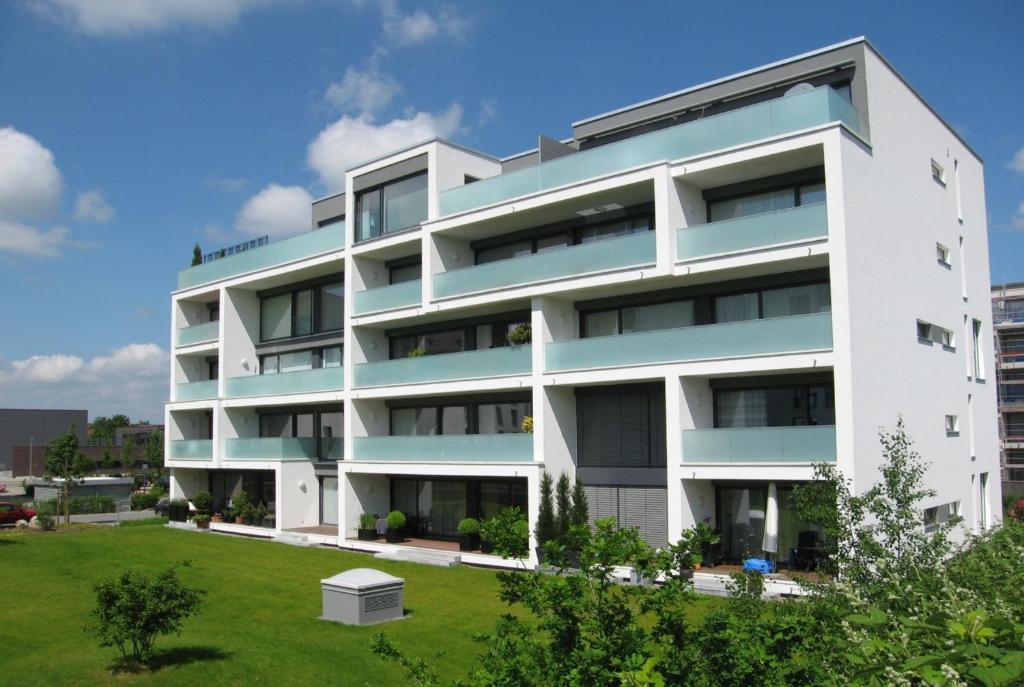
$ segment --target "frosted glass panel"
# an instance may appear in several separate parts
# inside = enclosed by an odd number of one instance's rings
[[[692,301],[685,301],[626,308],[622,309],[622,334],[692,326],[694,322],[693,305]]]
[[[767,318],[809,314],[830,311],[830,284],[815,284],[764,291],[763,297],[764,317]]]

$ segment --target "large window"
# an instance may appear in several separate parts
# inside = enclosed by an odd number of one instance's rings
[[[721,323],[766,318],[772,318],[811,314],[830,311],[830,286],[827,282],[786,287],[756,290],[714,297],[714,323]]]
[[[317,441],[317,456],[321,459],[338,459],[342,458],[344,432],[342,411],[336,407],[326,406],[322,407],[308,407],[289,409],[279,409],[259,413],[259,436],[263,438],[303,438]]]
[[[583,467],[664,467],[666,463],[666,446],[665,435],[666,423],[664,389],[663,385],[624,385],[626,386],[581,388],[576,389],[577,416],[578,466]]]
[[[694,324],[694,305],[692,300],[682,300],[655,304],[628,306],[606,310],[583,313],[581,317],[582,337],[591,337],[642,332],[691,326]]]
[[[296,372],[313,369],[341,367],[342,348],[338,346],[325,347],[280,353],[266,354],[261,356],[260,373],[265,375],[292,372]]]
[[[522,418],[532,414],[532,403],[525,398],[517,399],[500,399],[459,403],[433,403],[414,406],[392,407],[390,412],[391,422],[390,432],[392,436],[412,436],[522,433]]]
[[[738,389],[716,389],[714,393],[715,403],[714,427],[719,428],[769,427],[786,426],[829,425],[835,424],[835,404],[832,384],[792,384]]]
[[[281,290],[261,295],[260,308],[260,341],[268,341],[299,337],[329,331],[340,331],[343,327],[343,282],[338,279],[327,282],[286,290]]]
[[[360,192],[356,198],[356,243],[419,225],[427,216],[427,173],[423,172]]]
[[[469,323],[452,326],[439,325],[428,329],[410,332],[406,330],[388,332],[390,344],[390,359],[400,359],[415,355],[433,355],[504,347],[508,345],[508,334],[519,325],[529,325],[529,314],[517,314],[494,316],[487,321],[479,323]]]
[[[644,210],[620,217],[601,221],[593,221],[581,224],[578,220],[573,222],[565,222],[517,234],[513,238],[482,241],[474,245],[476,264],[484,264],[517,257],[557,250],[571,246],[651,231],[654,227],[652,213],[643,206]]]
[[[457,525],[463,518],[470,517],[484,519],[494,517],[507,507],[517,507],[527,514],[527,487],[525,479],[492,480],[472,479],[437,479],[412,477],[391,479],[390,509],[402,511],[407,517],[406,531],[415,536],[450,539],[458,537]]]
[[[826,202],[826,193],[824,180],[806,183],[792,184],[777,188],[739,195],[732,197],[708,201],[708,222],[713,222],[760,214],[800,206]]]

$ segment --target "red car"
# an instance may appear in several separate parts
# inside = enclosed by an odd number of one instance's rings
[[[13,526],[20,520],[30,521],[36,514],[34,510],[21,507],[19,504],[11,502],[0,502],[0,526]]]

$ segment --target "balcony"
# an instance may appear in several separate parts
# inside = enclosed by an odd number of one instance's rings
[[[320,229],[314,230],[261,247],[239,253],[180,271],[178,275],[178,289],[184,289],[307,258],[334,250],[341,250],[345,244],[345,226],[343,221]]]
[[[178,384],[176,388],[175,400],[179,402],[212,399],[218,398],[218,384],[217,380],[207,380],[194,382]]]
[[[545,351],[547,372],[601,368],[779,354],[832,348],[832,324],[830,312],[786,317],[743,321],[556,342],[548,344]]]
[[[331,367],[273,374],[253,375],[225,379],[225,398],[237,398],[331,391],[342,391],[344,386],[343,367]]]
[[[419,279],[387,286],[364,290],[354,294],[353,315],[359,315],[421,305],[422,297],[422,283]]]
[[[414,436],[383,436],[355,438],[355,460],[376,461],[429,462],[448,462],[527,463],[533,461],[533,435],[522,433],[512,434]]]
[[[675,160],[790,133],[840,120],[853,131],[859,130],[859,113],[828,85],[810,91],[760,103],[576,153],[528,168],[484,179],[440,193],[440,214],[444,216],[477,208],[663,160]]]
[[[828,237],[826,203],[808,205],[685,228],[677,229],[677,260],[681,261],[717,255],[751,250],[777,244],[823,238]]]
[[[314,437],[295,438],[291,437],[268,437],[266,438],[233,438],[225,440],[225,458],[232,460],[313,460],[317,458],[316,441]]]
[[[600,241],[443,272],[434,275],[433,291],[435,298],[445,298],[572,277],[577,277],[615,270],[654,264],[656,260],[655,231]]]
[[[685,430],[682,434],[683,453],[682,463],[789,463],[834,462],[836,458],[836,443],[835,426],[804,426]]]
[[[219,338],[219,321],[212,321],[204,323],[180,328],[177,331],[176,342],[178,347],[187,346],[215,341]]]
[[[169,453],[168,457],[173,460],[211,460],[213,456],[213,442],[209,439],[201,439],[197,440],[171,440],[169,443]]]
[[[513,346],[365,363],[357,365],[354,369],[354,387],[372,387],[465,379],[487,378],[531,373],[532,367],[532,349],[530,345]]]

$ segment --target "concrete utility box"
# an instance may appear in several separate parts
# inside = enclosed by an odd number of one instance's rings
[[[404,579],[392,576],[379,570],[364,568],[356,568],[338,574],[332,577],[321,580],[323,611],[322,619],[352,625],[366,625],[403,618],[404,600]]]

